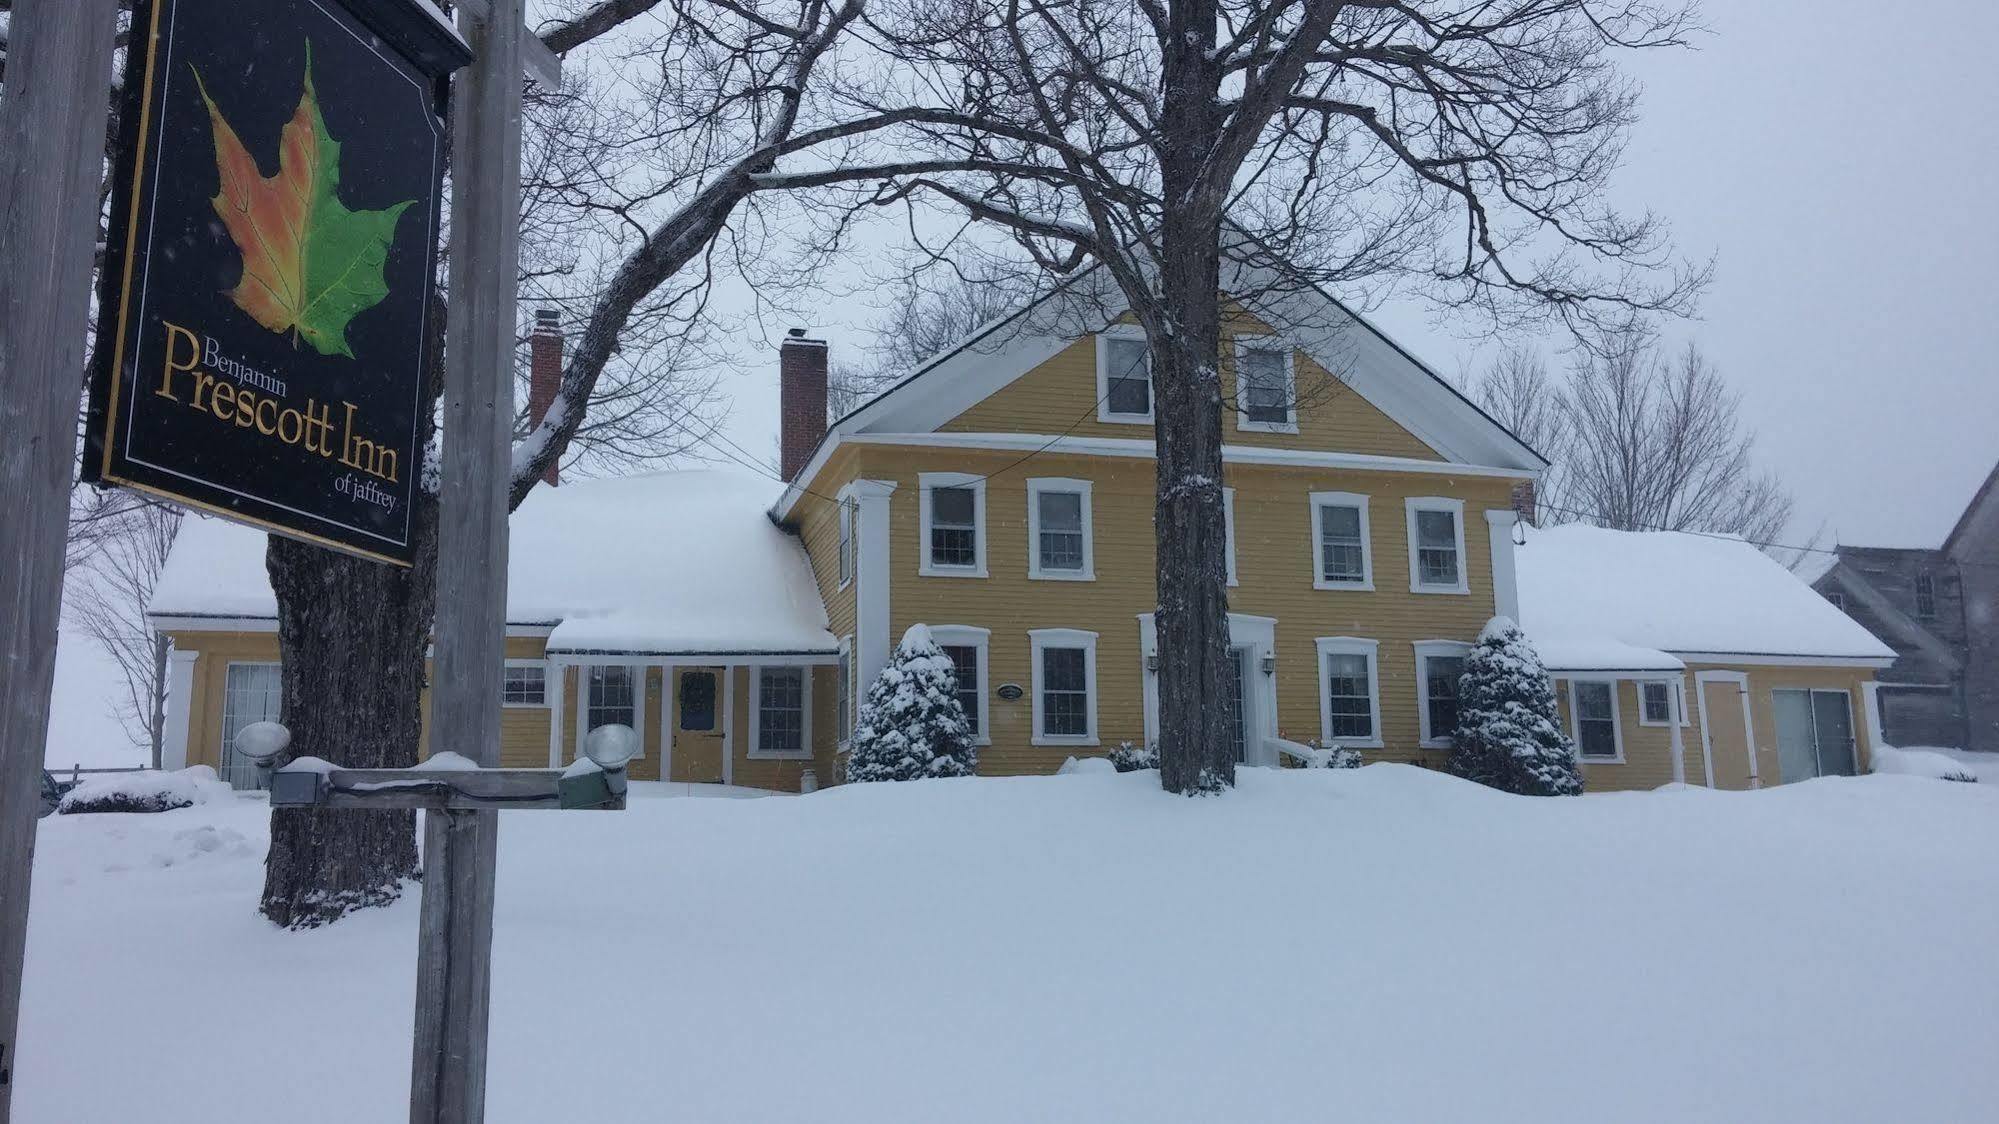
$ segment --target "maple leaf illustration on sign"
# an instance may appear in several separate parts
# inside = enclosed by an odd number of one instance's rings
[[[294,347],[301,338],[322,354],[354,357],[345,332],[353,317],[381,302],[388,294],[383,265],[400,216],[415,200],[407,200],[381,210],[350,210],[338,198],[340,146],[327,131],[313,83],[311,45],[308,40],[302,93],[297,108],[279,136],[279,174],[266,178],[195,72],[198,88],[210,114],[220,186],[211,203],[242,256],[242,276],[229,298],[262,326],[278,334],[294,333]]]

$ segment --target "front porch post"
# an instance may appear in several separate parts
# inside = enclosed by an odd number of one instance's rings
[[[550,714],[549,727],[548,763],[550,768],[562,767],[563,734],[564,728],[563,714],[565,683],[567,666],[559,660],[550,658],[547,663],[545,691]]]
[[[191,726],[194,711],[193,688],[195,665],[200,652],[176,648],[170,651],[168,658],[167,693],[159,768],[169,772],[186,768]]]
[[[1681,675],[1673,679],[1660,681],[1666,685],[1669,703],[1669,725],[1671,742],[1674,783],[1685,785],[1685,767],[1682,729],[1685,717],[1681,697]],[[1640,705],[1642,710],[1643,700],[1641,691]]]
[[[857,480],[852,487],[857,498],[857,570],[855,586],[856,614],[855,628],[858,683],[870,685],[887,663],[891,648],[890,573],[890,497],[897,485],[894,481]]]

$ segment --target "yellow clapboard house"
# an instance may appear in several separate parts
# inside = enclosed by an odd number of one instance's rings
[[[633,777],[792,790],[835,782],[858,700],[906,628],[922,622],[956,663],[985,774],[1050,773],[1071,757],[1156,738],[1153,403],[1142,338],[1121,317],[1046,299],[986,328],[849,414],[827,423],[827,345],[796,332],[779,347],[781,472],[689,470],[537,487],[513,518],[504,763],[564,764],[592,726],[621,721],[644,735]],[[1298,743],[1354,745],[1369,759],[1441,764],[1448,751],[1457,670],[1470,642],[1494,615],[1515,616],[1541,645],[1592,789],[1647,788],[1675,780],[1738,789],[1865,767],[1876,729],[1869,684],[1893,653],[1750,545],[1713,539],[1522,526],[1544,460],[1385,335],[1323,293],[1297,290],[1249,307],[1228,302],[1221,355],[1230,636],[1240,703],[1234,750],[1245,766],[1281,766]],[[260,533],[210,520],[188,520],[152,603],[153,623],[172,637],[168,764],[210,763],[243,784],[254,780],[226,748],[236,728],[277,713],[279,649]],[[559,341],[540,339],[535,378],[558,375]]]

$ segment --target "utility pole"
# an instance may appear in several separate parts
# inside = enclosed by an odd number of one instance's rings
[[[117,0],[15,0],[9,25],[4,96],[0,96],[0,482],[0,633],[0,1124],[8,1121],[18,1045],[19,1009],[33,854],[61,597],[70,482],[81,388]]]
[[[504,660],[508,543],[507,531],[518,244],[523,0],[460,5],[459,26],[475,57],[454,79],[452,118],[452,197],[443,448],[435,625],[436,659],[431,725],[435,749],[455,751],[488,768],[498,765]],[[483,1119],[498,812],[483,809],[425,811],[422,906],[411,1095],[411,1124],[475,1124]]]

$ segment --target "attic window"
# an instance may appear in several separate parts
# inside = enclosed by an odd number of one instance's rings
[[[1271,347],[1253,347],[1245,345],[1237,351],[1238,397],[1238,427],[1245,430],[1297,432],[1292,407],[1294,396],[1291,356],[1288,350]]]
[[[1914,579],[1915,609],[1917,617],[1926,620],[1933,619],[1936,614],[1934,576],[1927,572],[1919,572]]]
[[[1109,332],[1098,336],[1098,412],[1100,421],[1145,424],[1152,422],[1153,410],[1150,382],[1150,356],[1148,343],[1142,334],[1127,330]]]

